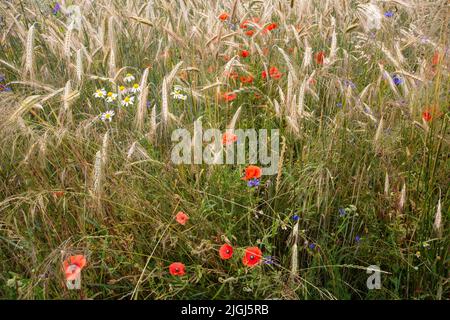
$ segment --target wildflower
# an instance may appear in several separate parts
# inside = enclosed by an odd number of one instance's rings
[[[94,97],[99,98],[104,98],[106,95],[107,94],[105,89],[103,88],[101,89],[97,89],[95,93],[94,92]]]
[[[181,90],[183,90],[181,86],[176,85],[175,87],[174,85],[174,89],[171,93],[171,94],[174,99],[181,100],[186,100],[187,98],[187,96],[182,93],[183,91]]]
[[[419,251],[418,250],[415,254],[417,258],[420,258],[421,256],[421,252]]]
[[[277,28],[279,26],[275,23],[272,23],[268,25],[265,29],[265,30],[270,31],[271,31]]]
[[[315,56],[315,60],[317,64],[323,65],[324,63],[325,56],[325,52],[323,51],[319,51]]]
[[[61,9],[61,7],[59,3],[57,2],[54,6],[52,10],[53,15],[56,15]]]
[[[390,11],[386,11],[384,14],[385,17],[389,18],[393,16],[395,14],[393,12],[389,10]]]
[[[402,84],[405,81],[398,75],[394,75],[393,74],[392,79],[395,85],[397,85],[397,86]]]
[[[248,181],[247,185],[250,187],[255,187],[259,186],[260,182],[260,180],[258,179],[252,179]]]
[[[251,53],[247,50],[242,50],[240,54],[241,57],[244,58],[248,57],[250,54]]]
[[[105,122],[106,121],[107,121],[111,122],[113,117],[115,114],[116,113],[112,110],[110,110],[106,112],[101,114],[101,120]]]
[[[222,21],[224,21],[228,20],[229,16],[228,13],[224,13],[220,14],[218,18]]]
[[[127,88],[126,87],[121,85],[120,87],[119,85],[119,92],[122,94],[126,94],[127,90]]]
[[[355,240],[358,244],[360,242],[361,238],[358,234],[355,238]]]
[[[258,23],[260,19],[255,17],[250,20],[245,20],[240,24],[240,28],[243,29],[248,29],[250,23],[256,24]]]
[[[182,225],[185,225],[186,223],[189,219],[188,215],[187,215],[183,212],[181,211],[177,213],[176,217],[176,221]]]
[[[314,243],[310,243],[312,244],[309,244],[309,248],[312,250],[314,250],[316,246]]]
[[[422,119],[427,122],[430,122],[432,119],[432,115],[430,111],[429,110],[425,110],[422,114]]]
[[[171,275],[176,276],[181,276],[185,275],[185,266],[183,263],[179,262],[173,262],[169,267],[169,271]]]
[[[237,95],[236,93],[232,92],[227,92],[223,94],[222,97],[225,101],[230,102],[236,99]]]
[[[356,86],[352,81],[345,79],[343,81],[344,86],[347,87],[349,86],[350,87],[353,89],[357,88],[356,87]]]
[[[338,211],[339,211],[339,215],[342,217],[346,215],[346,210],[343,208],[339,208]]]
[[[257,247],[248,247],[250,248],[246,248],[245,253],[243,259],[243,264],[246,266],[252,267],[256,265],[260,262],[262,255],[262,254],[261,250]]]
[[[54,194],[53,195],[58,198],[62,197],[64,195],[64,191],[56,191],[52,193]]]
[[[240,81],[245,84],[249,84],[253,83],[254,79],[253,77],[249,75],[250,76],[242,76],[240,77]]]
[[[131,74],[129,73],[128,72],[124,78],[124,81],[128,83],[129,83],[135,80],[135,77]]]
[[[9,92],[13,90],[8,86],[2,85],[1,85],[0,83],[0,92]]]
[[[233,248],[229,244],[225,244],[221,246],[219,250],[219,255],[221,259],[226,260],[230,259],[232,256],[233,252]]]
[[[299,216],[297,215],[295,215],[291,218],[295,221],[298,221],[299,220]]]
[[[225,132],[222,137],[222,144],[224,145],[228,145],[233,143],[237,141],[238,138],[237,135],[234,134],[230,132]]]
[[[440,51],[436,50],[433,56],[432,61],[432,65],[435,66],[439,64],[439,52]]]
[[[116,94],[112,92],[109,92],[108,91],[106,100],[109,104],[110,103],[114,102],[117,98],[117,94]]]
[[[76,256],[71,256],[66,259],[63,263],[63,269],[65,273],[66,279],[67,280],[72,281],[76,279],[86,265],[86,258],[82,255],[74,255]]]
[[[140,86],[139,84],[135,83],[130,90],[131,90],[132,93],[137,93],[141,91]]]
[[[274,258],[275,257],[269,256],[264,256],[263,259],[263,263],[269,265],[271,265],[275,263]]]
[[[254,178],[258,179],[261,177],[262,173],[262,171],[260,167],[252,165],[249,165],[245,170],[245,177],[242,179],[249,181],[247,180],[256,179]]]
[[[249,30],[245,32],[246,35],[250,37],[254,35],[254,30]]]
[[[123,107],[124,106],[128,106],[134,103],[134,97],[132,96],[128,96],[124,98],[122,102]]]
[[[335,104],[337,105],[336,106],[340,108],[344,105],[340,102],[339,102]]]
[[[270,78],[277,79],[281,78],[282,75],[276,67],[270,67],[269,70],[269,74]],[[267,72],[264,70],[262,73],[262,78],[265,79],[267,78]]]

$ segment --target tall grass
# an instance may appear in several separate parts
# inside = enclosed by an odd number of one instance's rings
[[[14,0],[0,3],[4,23],[0,40],[0,73],[4,75],[0,95],[0,297],[18,299],[82,298],[97,299],[434,299],[449,298],[449,237],[448,233],[450,168],[448,24],[448,3],[444,0],[365,1],[361,0],[260,1],[134,0],[63,1],[61,11],[52,14],[53,1]],[[243,165],[175,165],[170,161],[172,129],[179,128],[193,129],[193,122],[201,117],[205,127],[225,129],[246,128],[279,128],[282,138],[282,160],[275,176],[264,176],[259,188],[250,188],[241,179]],[[89,261],[82,273],[82,291],[67,290],[61,266],[64,255],[82,252]],[[131,106],[121,106],[122,93],[112,105],[93,96],[98,88],[117,93],[127,73],[134,74],[140,90]],[[243,248],[256,245],[275,262],[247,269],[242,263]],[[381,266],[382,290],[367,290],[367,266]],[[168,264],[179,260],[187,266],[187,275],[180,278],[169,275]],[[230,261],[221,261],[217,249],[227,241],[237,250]],[[81,28],[66,14],[71,3],[81,6]],[[255,35],[247,36],[239,24],[256,16]],[[282,73],[281,79],[263,79],[260,74],[274,66]],[[251,85],[227,76],[232,72],[255,77]],[[171,96],[175,84],[181,86],[188,99],[178,101]],[[174,216],[182,210],[191,218],[184,227],[175,222]],[[113,121],[100,121],[100,113],[115,109]],[[236,92],[237,99],[225,103],[221,97],[224,92]],[[318,51],[326,52],[323,64],[316,63]],[[223,22],[217,17],[226,11],[231,21]],[[277,29],[263,32],[269,23],[277,23]],[[246,59],[239,56],[243,48],[251,53]]]

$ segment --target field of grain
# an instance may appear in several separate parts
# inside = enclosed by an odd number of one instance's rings
[[[65,0],[1,0],[0,13],[0,298],[12,299],[449,299],[450,130],[449,125],[449,3],[445,0],[223,0]],[[223,149],[246,144],[232,133],[237,129],[279,129],[279,159],[273,174],[259,176],[260,163],[208,164],[175,164],[172,159],[174,129],[185,129],[192,134],[196,120],[205,128],[229,129],[223,137]],[[368,267],[379,268],[380,284],[370,287]],[[78,291],[68,286],[68,280],[81,279]]]

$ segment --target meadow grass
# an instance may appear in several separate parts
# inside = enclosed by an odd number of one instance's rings
[[[448,25],[449,8],[446,0],[414,1],[313,0],[267,1],[131,0],[63,1],[54,13],[54,1],[13,0],[1,2],[0,78],[0,297],[14,299],[449,299],[449,239],[448,234],[450,170]],[[179,127],[192,131],[194,121],[201,118],[204,127],[226,129],[235,115],[235,128],[280,129],[282,158],[277,174],[262,177],[260,187],[250,188],[241,178],[246,165],[176,165],[171,162],[171,131]],[[67,290],[61,263],[70,254],[85,254],[88,263],[82,272],[82,290]],[[117,93],[120,85],[140,84],[133,105],[121,106],[122,94],[112,104],[93,96],[98,88]],[[257,246],[274,261],[249,268],[241,263],[245,247]],[[381,269],[382,289],[368,290],[366,267],[377,264]],[[217,249],[226,242],[235,247],[232,260],[220,260]],[[186,276],[174,277],[169,272],[169,264],[179,261],[186,265]],[[177,223],[174,216],[181,210],[191,218],[184,226]],[[274,66],[282,73],[279,79],[261,76]],[[181,85],[185,100],[173,99],[174,85]],[[233,78],[233,73],[255,78],[250,85]],[[112,121],[102,121],[100,114],[114,109]],[[69,13],[74,3],[80,7],[81,19]],[[244,20],[256,17],[261,20],[242,29]],[[224,92],[236,92],[235,100],[223,101]],[[136,78],[131,84],[123,81],[128,72]],[[229,15],[227,22],[218,18],[223,12]],[[244,59],[239,53],[246,49],[251,54]],[[275,29],[264,31],[270,23],[276,23]],[[323,50],[324,61],[316,55]]]

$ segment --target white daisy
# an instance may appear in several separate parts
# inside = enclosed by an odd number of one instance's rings
[[[106,121],[112,122],[112,118],[115,114],[116,113],[112,110],[110,110],[106,112],[101,114],[101,120],[105,122]]]
[[[183,94],[183,88],[180,86],[175,84],[173,92],[171,92],[171,94],[174,99],[181,100],[186,100],[187,98],[187,96]]]
[[[119,92],[122,94],[126,94],[127,90],[128,89],[124,86],[119,86]]]
[[[122,102],[123,107],[124,106],[128,106],[134,103],[134,96],[128,96],[124,98]]]
[[[110,103],[114,102],[117,98],[117,94],[112,92],[108,92],[107,95],[106,101],[109,103]]]
[[[101,89],[97,89],[95,93],[94,92],[94,97],[99,98],[104,98],[106,95],[107,94],[105,89],[103,88]]]
[[[131,92],[135,93],[140,92],[141,89],[140,88],[139,84],[135,83],[130,90],[131,90]]]
[[[131,74],[129,73],[124,77],[124,81],[128,83],[129,83],[135,80],[135,77]]]

